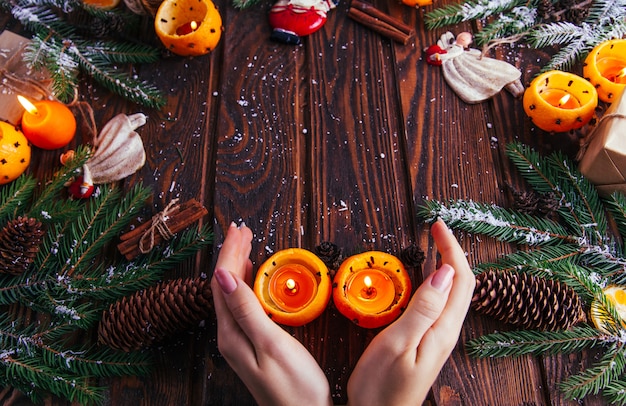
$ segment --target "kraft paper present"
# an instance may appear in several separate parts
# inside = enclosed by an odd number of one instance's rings
[[[622,92],[618,99],[608,108],[595,127],[587,137],[587,145],[579,164],[579,170],[584,176],[597,186],[599,193],[606,196],[616,191],[626,194],[626,92]]]
[[[26,97],[33,101],[45,98],[51,93],[51,79],[47,71],[43,70],[33,71],[22,59],[23,52],[30,40],[14,33],[5,30],[0,35],[0,120],[16,125],[20,120],[24,110],[17,100],[18,94]]]

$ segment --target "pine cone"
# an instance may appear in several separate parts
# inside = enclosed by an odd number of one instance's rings
[[[196,326],[202,320],[208,317],[212,309],[212,293],[210,287],[210,280],[203,278],[186,278],[161,283],[154,287],[137,292],[114,303],[108,309],[104,311],[98,329],[98,338],[99,342],[112,348],[128,352],[142,349],[171,336],[176,332],[187,330]]]
[[[324,241],[320,243],[320,245],[316,246],[314,251],[317,256],[321,259],[330,270],[335,270],[339,268],[341,261],[342,254],[341,250],[338,246],[333,243],[326,241]]]
[[[551,0],[540,0],[538,4],[537,9],[539,17],[545,21],[552,21],[556,18],[554,13],[555,9],[553,4]]]
[[[402,262],[406,267],[415,268],[419,268],[423,263],[425,256],[423,251],[418,245],[412,244],[400,251],[399,257]]]
[[[575,291],[567,285],[559,281],[541,278],[524,273],[519,274],[501,271],[487,270],[476,277],[477,283],[472,300],[472,308],[482,314],[490,316],[510,324],[527,329],[542,330],[555,330],[568,329],[578,323],[586,320],[581,301]]]
[[[42,225],[39,221],[33,218],[20,217],[8,222],[8,223],[0,232],[0,273],[19,275],[26,271],[39,251],[39,247],[43,238],[44,232]]]

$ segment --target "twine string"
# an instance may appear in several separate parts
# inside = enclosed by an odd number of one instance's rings
[[[152,223],[149,229],[145,231],[139,241],[139,249],[142,254],[146,254],[152,250],[155,244],[155,233],[157,233],[165,240],[173,239],[174,235],[167,225],[167,221],[171,212],[178,208],[178,198],[171,201],[162,212],[159,213],[152,218]]]

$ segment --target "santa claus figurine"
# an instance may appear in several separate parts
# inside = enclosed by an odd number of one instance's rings
[[[318,30],[323,26],[327,19],[327,12],[336,7],[336,3],[332,0],[280,0],[272,6],[269,16],[269,22],[273,30],[271,37],[274,40],[289,44],[300,44],[300,37],[308,35]]]

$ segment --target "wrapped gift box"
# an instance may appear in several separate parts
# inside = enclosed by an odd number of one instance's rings
[[[626,90],[619,97],[606,111],[595,127],[587,137],[588,144],[579,164],[579,169],[584,176],[597,186],[599,193],[606,196],[616,191],[626,194]]]
[[[0,120],[6,121],[12,124],[17,124],[20,120],[24,110],[17,100],[17,94],[22,95],[32,100],[41,100],[51,92],[51,81],[49,73],[44,70],[34,71],[22,60],[23,50],[30,40],[6,30],[0,34]]]

